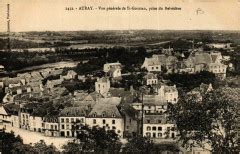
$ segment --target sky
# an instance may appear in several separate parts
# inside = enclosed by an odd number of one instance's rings
[[[145,29],[168,30],[240,30],[240,0],[0,0],[0,32],[7,32],[7,4],[10,4],[10,15],[11,31],[13,32],[30,31],[67,31],[90,30],[126,30]],[[150,11],[101,11],[97,9],[99,6],[104,7],[128,7],[146,7],[147,9],[150,7],[178,7],[182,10],[172,11],[174,10]],[[92,6],[96,9],[92,11],[81,11],[79,10],[67,11],[65,7],[70,7],[77,8],[82,6]]]

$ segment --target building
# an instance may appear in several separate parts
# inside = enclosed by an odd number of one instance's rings
[[[86,119],[87,113],[85,109],[81,107],[66,107],[60,112],[59,117],[59,126],[60,136],[69,137],[75,137],[77,136],[77,132],[80,128],[81,126],[86,124]]]
[[[21,85],[23,86],[19,86],[8,88],[7,89],[7,93],[8,93],[13,96],[21,94],[24,94],[32,92],[32,88],[31,87],[26,85]]]
[[[178,91],[176,87],[176,85],[170,86],[163,84],[159,86],[156,86],[154,90],[155,92],[156,93],[157,93],[156,97],[158,97],[155,99],[163,100],[165,102],[177,103],[178,99]]]
[[[104,64],[103,71],[108,75],[113,78],[116,78],[121,77],[121,71],[122,67],[121,63],[117,62],[115,63],[108,63]]]
[[[217,76],[221,78],[225,78],[226,77],[227,65],[226,65],[222,63],[223,59],[223,58],[220,52],[202,53],[204,52],[197,52],[195,53],[190,55],[184,62],[183,68],[182,68],[180,72],[195,73],[197,73],[203,71],[208,71],[213,73]]]
[[[133,107],[128,104],[127,105],[126,103],[121,105],[121,110],[120,110],[122,115],[124,119],[124,137],[130,137],[135,136],[140,133],[141,125],[141,117],[140,119],[138,111],[133,108]]]
[[[124,127],[124,120],[118,108],[116,107],[120,104],[121,98],[116,97],[112,97],[110,98],[100,98],[97,103],[93,106],[93,108],[86,118],[86,123],[89,127],[93,127],[96,126],[104,128],[106,130],[113,130],[120,136],[118,137],[123,137]]]
[[[5,71],[5,67],[2,65],[0,65],[0,73],[3,73]]]
[[[31,131],[38,132],[42,132],[43,128],[43,118],[40,116],[24,113],[21,113],[21,114],[23,118],[25,114],[26,122],[28,125],[29,123],[29,128],[27,128]],[[20,119],[23,120],[25,119]],[[28,120],[29,122],[26,121]]]
[[[156,58],[145,58],[143,65],[142,64],[141,68],[145,68],[148,72],[161,72],[161,65],[160,61]]]
[[[167,119],[165,115],[145,115],[143,119],[143,136],[144,136],[156,139],[175,139],[177,134],[176,126],[173,122],[169,121],[167,121]]]
[[[142,102],[135,102],[131,104],[133,108],[139,112],[141,116],[143,110],[144,114],[164,114],[165,110],[166,112],[167,106],[167,102],[162,99],[161,99],[156,95],[143,95],[142,100]]]
[[[158,80],[157,75],[156,75],[152,73],[148,73],[148,74],[144,76],[144,80],[146,85],[154,85],[158,84]]]
[[[50,117],[44,117],[43,120],[43,124],[42,122],[43,127],[42,128],[42,133],[43,131],[45,136],[55,137],[60,136],[59,133],[59,124],[58,117],[56,116],[52,116]]]
[[[108,78],[104,77],[100,78],[99,80],[99,77],[95,83],[95,91],[100,94],[104,96],[105,97],[106,97],[108,92],[109,92],[110,86],[110,80]]]
[[[46,87],[50,89],[52,89],[53,88],[61,85],[63,81],[63,79],[57,79],[53,80],[48,80],[46,84]]]
[[[69,70],[66,75],[61,75],[60,79],[61,78],[65,80],[69,80],[74,79],[77,77],[77,73],[75,71],[71,70]]]
[[[3,80],[4,79],[0,78],[0,89],[2,89],[4,86]],[[2,90],[0,90],[0,91],[1,91]]]

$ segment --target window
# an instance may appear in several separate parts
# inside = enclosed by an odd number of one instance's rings
[[[74,122],[74,118],[71,118],[71,122],[73,123]]]
[[[147,120],[147,123],[150,123],[150,120]]]
[[[64,125],[62,125],[62,129],[65,129]]]
[[[167,127],[167,130],[170,131],[170,127]]]
[[[112,120],[112,124],[115,124],[115,120]]]
[[[51,125],[51,130],[53,130],[53,125]]]
[[[105,117],[105,113],[102,113],[102,117]]]
[[[93,119],[93,124],[96,124],[96,119]]]
[[[93,115],[93,117],[96,117],[96,111]]]
[[[104,125],[106,121],[104,120],[106,119],[103,119],[103,123]]]
[[[115,114],[113,112],[112,117],[115,117]]]
[[[64,123],[64,118],[61,118],[61,123]]]
[[[151,129],[151,127],[149,125],[147,128],[147,131],[150,131]]]
[[[162,133],[158,133],[158,137],[162,138],[160,137],[162,137]]]
[[[148,137],[151,137],[151,133],[147,132],[149,133],[146,133],[147,138]]]
[[[156,131],[156,127],[155,126],[151,128],[153,129],[151,130]]]
[[[152,67],[152,70],[154,70],[154,67]]]
[[[67,123],[66,128],[67,129],[69,129],[69,125]]]
[[[69,118],[66,118],[66,123],[69,123]]]
[[[117,128],[114,126],[112,126],[112,130],[115,130]]]
[[[158,131],[162,131],[162,127],[158,127]]]
[[[55,125],[55,130],[57,130],[57,125]]]

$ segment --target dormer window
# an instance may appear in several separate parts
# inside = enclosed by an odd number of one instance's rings
[[[115,117],[115,114],[113,112],[112,117]]]
[[[102,117],[105,117],[106,115],[104,111],[102,114]]]
[[[96,111],[93,115],[93,117],[96,117]]]

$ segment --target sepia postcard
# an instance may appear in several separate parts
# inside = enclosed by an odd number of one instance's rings
[[[164,154],[175,153],[183,154],[240,153],[240,0],[0,0],[0,153],[139,153],[160,153]]]

